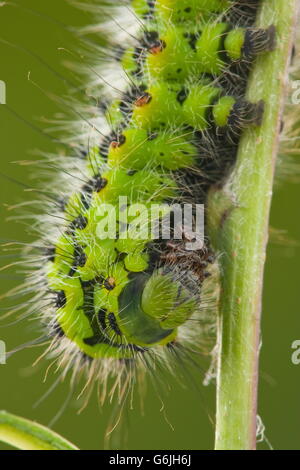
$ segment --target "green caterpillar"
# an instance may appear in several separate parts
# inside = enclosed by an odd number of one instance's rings
[[[258,54],[269,53],[275,46],[275,28],[257,29],[253,27],[258,1],[204,0],[132,0],[132,7],[143,23],[143,32],[135,44],[124,48],[118,60],[128,79],[127,88],[105,108],[105,116],[111,131],[96,144],[80,153],[83,159],[81,183],[61,201],[60,216],[64,221],[49,241],[46,233],[42,242],[46,248],[45,262],[38,271],[46,283],[45,293],[51,293],[52,304],[43,317],[48,336],[52,337],[49,357],[58,357],[65,370],[86,366],[89,373],[92,368],[101,383],[110,375],[123,375],[133,381],[135,368],[146,364],[148,356],[166,357],[177,349],[187,347],[193,342],[194,331],[189,322],[191,318],[202,319],[201,296],[204,282],[209,275],[209,266],[214,260],[207,238],[201,248],[191,251],[185,246],[190,234],[184,230],[182,240],[176,240],[173,205],[180,208],[185,204],[205,203],[207,189],[223,177],[227,166],[233,164],[240,135],[245,127],[259,125],[263,116],[263,103],[249,103],[240,91],[245,89],[248,70]],[[157,205],[171,224],[169,240],[158,238],[152,227],[160,222],[159,214],[151,212],[153,205]],[[105,237],[100,229],[107,228],[115,226],[113,236]],[[144,238],[135,236],[138,227],[143,229]]]

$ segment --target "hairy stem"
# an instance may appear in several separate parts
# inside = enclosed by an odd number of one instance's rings
[[[214,188],[209,196],[208,225],[214,245],[220,253],[221,292],[218,339],[219,349],[217,381],[216,450],[227,449],[256,449],[257,392],[261,305],[264,265],[265,261],[275,162],[277,153],[282,114],[285,100],[286,85],[299,5],[299,0],[264,0],[258,16],[257,26],[264,27],[275,24],[277,32],[277,46],[275,51],[259,58],[256,62],[249,80],[247,98],[254,103],[264,99],[265,111],[262,126],[245,132],[241,140],[236,164],[230,177],[222,188]]]
[[[0,440],[16,448],[23,450],[78,450],[77,447],[53,431],[39,424],[17,416],[5,411],[0,411]]]

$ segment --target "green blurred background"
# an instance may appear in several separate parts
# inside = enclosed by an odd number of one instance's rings
[[[76,78],[62,66],[62,60],[69,57],[57,48],[65,48],[74,53],[78,50],[78,38],[56,21],[75,27],[87,25],[92,21],[91,15],[74,8],[65,0],[54,0],[43,2],[36,0],[17,0],[10,5],[0,8],[0,46],[1,68],[0,78],[7,85],[7,105],[0,105],[1,125],[1,143],[0,172],[22,182],[32,185],[32,167],[16,165],[13,161],[39,158],[37,151],[55,152],[56,145],[31,127],[28,122],[40,128],[47,128],[46,119],[61,111],[60,107],[48,97],[47,92],[62,97],[68,92],[68,84],[58,77],[57,72],[68,79],[76,82]],[[291,363],[291,343],[300,337],[300,296],[299,283],[300,247],[291,242],[285,241],[280,244],[269,244],[263,303],[263,336],[260,369],[259,404],[259,413],[266,428],[266,436],[274,449],[300,449],[300,402],[299,398],[300,382],[300,367]],[[173,377],[165,377],[170,389],[168,395],[164,394],[164,411],[156,391],[150,388],[146,395],[142,413],[137,399],[133,410],[128,413],[127,429],[128,437],[126,445],[128,449],[213,449],[214,386],[202,387],[203,373],[193,371],[195,386],[189,381],[182,388]],[[43,380],[47,363],[34,368],[30,365],[43,350],[35,348],[25,350],[11,357],[5,365],[0,365],[0,408],[40,422],[47,425],[65,403],[69,393],[68,383],[60,384],[53,393],[38,406],[33,406],[49,388],[55,379],[51,372],[45,384]],[[103,449],[103,438],[112,407],[107,403],[100,412],[95,395],[85,410],[78,416],[78,403],[72,401],[53,428],[83,449]],[[300,240],[299,208],[300,186],[286,181],[275,188],[270,226],[287,231],[290,240]],[[24,191],[23,187],[1,176],[0,184],[1,198],[1,239],[31,240],[24,225],[6,219],[10,214],[5,206],[27,200],[32,196]],[[35,322],[25,321],[13,326],[0,328],[0,339],[6,341],[8,351],[35,337]],[[0,272],[1,293],[21,282],[15,269]],[[28,80],[28,71],[32,80],[47,93],[41,91]],[[48,64],[43,66],[32,53],[43,59]],[[258,445],[260,449],[268,449],[265,442]],[[23,8],[40,11],[42,16]],[[2,263],[16,260],[3,258]],[[120,434],[125,436],[125,430],[120,427]],[[0,449],[10,448],[0,443]],[[208,364],[204,362],[201,367],[205,370]],[[9,41],[13,46],[6,45],[3,40]],[[20,120],[13,112],[22,117],[25,121]]]

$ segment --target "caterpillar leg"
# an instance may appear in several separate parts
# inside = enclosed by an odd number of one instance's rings
[[[229,97],[225,97],[220,99],[218,103],[214,107],[213,112],[215,123],[220,127],[227,127],[232,130],[241,130],[250,126],[260,126],[261,124],[264,111],[264,102],[252,103],[244,99],[235,100],[234,98]]]

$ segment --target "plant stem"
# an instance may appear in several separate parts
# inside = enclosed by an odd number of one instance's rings
[[[0,411],[0,440],[17,448],[24,450],[78,450],[77,447],[53,431],[39,424],[17,416],[5,411]]]
[[[216,249],[220,252],[221,290],[218,336],[219,351],[218,362],[217,385],[216,435],[215,450],[256,449],[257,393],[261,306],[263,274],[268,236],[269,217],[273,183],[275,162],[277,153],[282,114],[285,100],[286,85],[299,5],[299,0],[265,0],[259,12],[257,23],[258,27],[267,27],[271,24],[276,25],[277,37],[276,50],[260,57],[255,64],[249,80],[247,98],[254,103],[264,99],[265,111],[262,126],[245,131],[240,142],[236,165],[224,187],[212,190],[208,200],[209,216],[208,225],[211,237]]]

